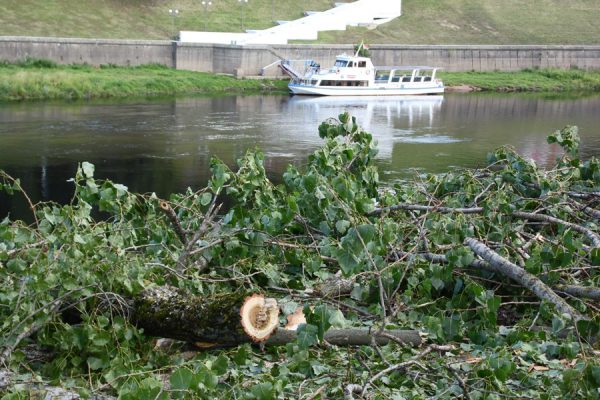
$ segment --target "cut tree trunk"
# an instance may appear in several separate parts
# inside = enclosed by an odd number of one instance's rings
[[[132,314],[132,321],[148,335],[176,339],[194,343],[200,347],[225,347],[247,342],[261,342],[267,340],[277,327],[279,322],[278,317],[279,309],[276,301],[257,294],[231,293],[209,297],[191,296],[172,287],[154,287],[143,292],[133,301]]]
[[[398,329],[392,330],[384,330],[385,336],[392,336],[396,339],[394,340],[379,334],[376,329],[360,328],[350,328],[346,329],[331,329],[326,332],[323,340],[332,345],[343,346],[347,346],[372,345],[374,340],[377,345],[384,345],[392,342],[401,343],[413,347],[417,347],[422,344],[422,340],[418,331],[412,330],[402,330]],[[264,343],[267,345],[283,345],[295,341],[297,337],[297,330],[291,330],[279,329]]]
[[[298,333],[294,330],[278,329],[279,321],[278,315],[279,309],[276,301],[256,294],[250,296],[244,293],[231,293],[209,297],[191,296],[172,287],[154,287],[143,292],[133,301],[131,320],[137,326],[144,329],[146,335],[179,340],[192,343],[197,347],[204,349],[219,347],[228,347],[251,342],[269,345],[282,345],[295,341]],[[382,346],[392,341],[410,346],[419,346],[423,342],[417,330],[385,330],[383,335],[373,329],[351,328],[349,329],[332,329],[326,332],[324,337],[325,341],[333,345],[345,346],[350,345],[372,345],[373,341]]]

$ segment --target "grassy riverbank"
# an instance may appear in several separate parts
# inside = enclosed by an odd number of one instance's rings
[[[267,93],[287,91],[287,80],[260,80],[238,79],[228,76],[197,72],[176,70],[156,65],[150,65],[138,67],[118,67],[106,66],[98,68],[85,65],[60,66],[47,61],[36,60],[18,64],[0,64],[0,101],[108,98],[140,97],[199,94]],[[555,92],[578,91],[600,91],[600,71],[564,70],[545,69],[547,70],[528,70],[517,72],[444,72],[440,74],[447,87],[470,87],[478,90],[503,92],[508,91]]]
[[[60,66],[44,61],[30,61],[25,63],[15,64],[0,64],[0,101],[30,100],[71,99],[139,97],[184,94],[205,94],[267,92],[286,90],[286,82],[271,80],[242,80],[227,76],[196,72],[176,70],[156,65],[150,65],[138,67],[94,67],[83,65]]]
[[[464,86],[486,91],[508,92],[515,91],[548,92],[585,91],[600,91],[600,71],[587,71],[575,69],[570,70],[544,69],[537,70],[533,69],[516,72],[443,72],[440,75],[447,87],[459,87]]]

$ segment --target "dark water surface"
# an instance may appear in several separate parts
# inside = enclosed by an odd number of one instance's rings
[[[33,201],[48,200],[67,202],[72,196],[72,185],[66,181],[74,175],[78,162],[88,161],[96,165],[96,177],[111,179],[139,192],[156,192],[160,197],[187,188],[202,188],[207,180],[209,159],[216,155],[231,166],[247,149],[258,147],[263,150],[270,175],[275,181],[289,163],[301,165],[309,154],[322,144],[316,127],[324,120],[346,110],[358,117],[359,121],[379,142],[378,164],[384,181],[407,176],[414,169],[426,172],[443,172],[454,166],[473,167],[484,165],[486,153],[508,143],[543,166],[550,166],[560,154],[558,147],[546,145],[545,139],[548,134],[567,125],[579,125],[584,157],[600,154],[600,95],[562,99],[551,99],[535,95],[449,94],[448,95],[410,98],[320,98],[277,96],[242,96],[190,98],[133,102],[45,103],[0,104],[0,168],[20,179]],[[0,216],[23,217],[28,212],[21,199],[12,202],[5,196],[0,196]]]

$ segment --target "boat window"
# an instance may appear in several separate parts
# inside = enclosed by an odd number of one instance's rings
[[[423,80],[425,82],[430,82],[432,79],[432,77],[430,76],[425,76]]]
[[[399,76],[395,76],[392,78],[392,82],[398,82],[400,81],[400,77]]]
[[[414,77],[414,82],[421,82],[422,78],[421,76],[418,76]]]
[[[376,81],[388,81],[389,79],[389,71],[377,71],[375,78]]]
[[[359,61],[358,66],[360,68],[366,68],[366,61]]]
[[[346,67],[348,62],[344,60],[336,60],[335,66],[338,67]]]
[[[410,76],[406,76],[402,78],[402,82],[409,82],[411,81],[411,77]]]

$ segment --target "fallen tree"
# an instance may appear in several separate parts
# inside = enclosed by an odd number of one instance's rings
[[[506,397],[586,398],[596,394],[598,364],[594,344],[585,340],[598,336],[600,312],[597,293],[600,286],[597,213],[600,164],[595,158],[584,162],[575,157],[577,137],[570,127],[551,136],[567,153],[547,172],[506,147],[492,153],[489,168],[423,176],[394,185],[381,185],[373,161],[377,151],[371,137],[348,114],[322,124],[319,133],[326,140],[301,169],[289,167],[278,185],[268,180],[261,152],[250,152],[240,159],[237,171],[214,159],[207,188],[162,198],[131,193],[123,185],[94,179],[94,166],[82,162],[73,182],[76,191],[71,204],[33,203],[16,179],[1,173],[0,191],[21,194],[34,214],[33,225],[7,218],[0,222],[0,390],[4,396],[26,397],[41,388],[60,388],[70,395],[152,399],[213,397],[266,399],[358,396],[387,398]],[[301,310],[302,318],[290,331],[279,326]],[[156,345],[155,337],[176,339],[170,351]],[[32,346],[48,356],[33,359],[26,355]],[[192,353],[180,341],[197,344]]]

